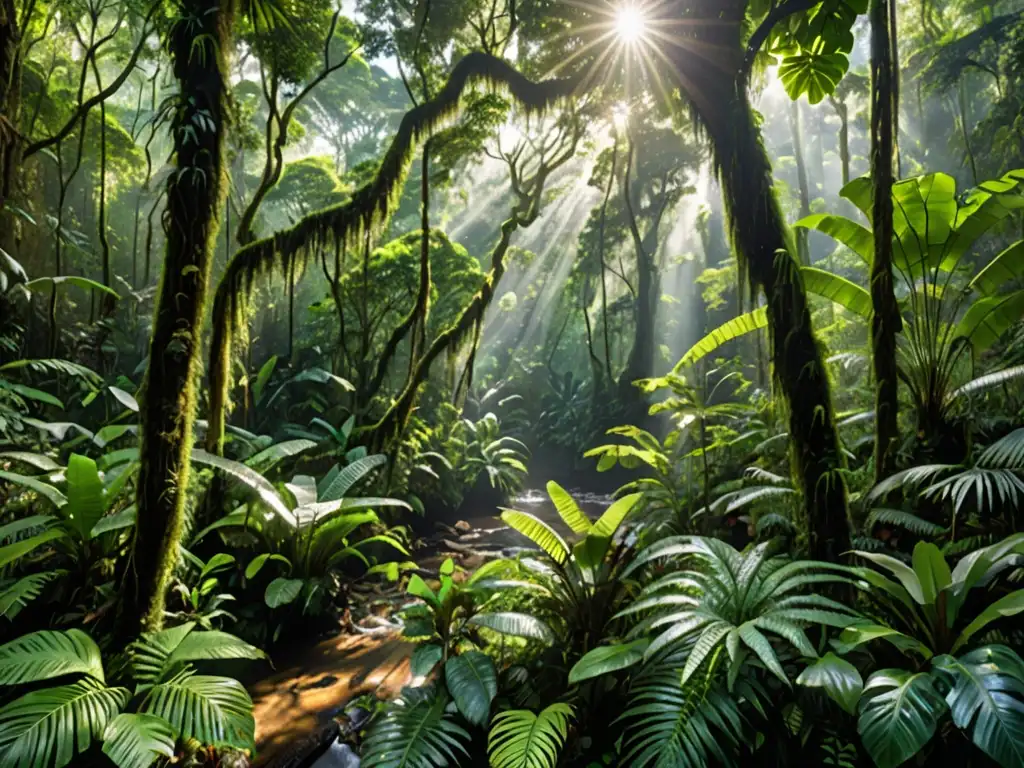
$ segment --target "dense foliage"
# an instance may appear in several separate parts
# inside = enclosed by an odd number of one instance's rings
[[[0,0],[0,763],[6,766],[243,766],[259,758],[252,701],[244,684],[267,672],[270,656],[340,632],[398,632],[409,642],[412,684],[343,734],[373,768],[783,765],[1024,764],[1024,386],[1024,3],[963,0],[345,0]]]

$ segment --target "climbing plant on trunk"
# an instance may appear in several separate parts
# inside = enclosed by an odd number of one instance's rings
[[[163,621],[165,590],[177,557],[190,474],[190,456],[197,399],[196,385],[201,363],[201,338],[208,282],[218,227],[218,212],[222,209],[226,194],[223,148],[227,116],[226,60],[231,50],[233,13],[232,0],[179,0],[168,44],[179,92],[172,125],[175,170],[167,181],[166,244],[163,274],[158,292],[140,413],[141,465],[137,485],[137,522],[123,593],[122,622],[124,633],[158,629]]]

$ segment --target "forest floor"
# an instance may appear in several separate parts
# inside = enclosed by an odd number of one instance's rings
[[[319,751],[337,733],[336,720],[353,700],[370,692],[383,699],[396,697],[412,680],[409,662],[415,644],[402,640],[398,632],[382,631],[403,595],[375,590],[351,597],[363,616],[352,620],[369,633],[365,634],[338,634],[277,661],[277,671],[250,687],[256,723],[257,768],[285,768],[300,764]],[[468,574],[495,557],[513,557],[523,550],[524,539],[505,525],[495,514],[467,515],[467,521],[459,521],[454,527],[437,523],[436,533],[419,542],[414,557],[420,567],[419,572],[432,585],[441,564],[449,556]],[[528,490],[515,499],[515,506],[533,513],[550,524],[559,525],[557,512],[544,493]],[[588,494],[577,497],[587,514],[597,517],[610,501],[608,496]]]

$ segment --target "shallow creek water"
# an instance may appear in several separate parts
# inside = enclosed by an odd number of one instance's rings
[[[273,767],[296,764],[286,745],[307,741],[320,728],[343,710],[347,703],[362,693],[373,689],[368,683],[382,683],[383,692],[393,696],[409,679],[407,659],[414,646],[401,641],[393,633],[370,636],[331,639],[311,648],[305,657],[300,655],[284,674],[261,684],[266,693],[262,698],[253,690],[257,706],[259,766]],[[438,554],[429,560],[436,571],[436,561],[451,551],[467,568],[494,557],[510,557],[532,548],[531,542],[501,522],[498,509],[491,513],[482,509],[479,514],[466,516],[470,530],[458,533],[449,530],[432,537],[432,547]],[[568,531],[544,490],[529,489],[518,495],[508,506],[532,514],[564,533]],[[361,768],[360,760],[347,745],[334,741],[312,763],[313,768]],[[577,491],[571,491],[583,511],[594,520],[612,502],[609,496]],[[309,707],[300,706],[298,691],[311,690],[315,695],[307,694]],[[317,678],[322,674],[329,684],[308,680],[314,671]],[[370,659],[382,661],[379,667],[368,669]],[[287,701],[280,700],[282,690],[291,692]],[[351,652],[354,642],[361,646],[358,653]],[[297,709],[308,717],[295,718]]]

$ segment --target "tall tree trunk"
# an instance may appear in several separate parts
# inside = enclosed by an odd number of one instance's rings
[[[829,380],[812,326],[807,298],[796,261],[790,251],[788,233],[774,192],[772,170],[747,95],[742,65],[745,49],[742,38],[747,4],[744,0],[720,0],[720,10],[702,33],[702,43],[709,43],[735,61],[732,67],[718,60],[706,62],[682,45],[672,55],[681,82],[711,140],[735,248],[752,284],[764,290],[769,323],[771,360],[782,391],[789,405],[789,428],[795,480],[803,495],[807,519],[809,556],[816,559],[835,561],[851,546],[845,482],[840,471],[843,466],[834,419]]]
[[[122,598],[121,637],[162,626],[166,585],[177,560],[188,484],[200,362],[202,326],[212,258],[215,249],[219,214],[226,196],[223,146],[228,111],[226,78],[233,14],[232,0],[178,0],[177,17],[170,34],[169,47],[180,92],[178,110],[172,131],[177,172],[170,174],[167,185],[166,247],[163,274],[158,293],[141,412],[141,464],[137,487],[138,519]]]
[[[803,218],[810,215],[810,193],[804,152],[801,109],[799,100],[790,101],[789,121],[796,165],[797,169],[800,207],[800,217]],[[797,232],[798,257],[801,264],[810,265],[810,256],[808,248],[808,231],[804,228],[800,228]]]
[[[619,396],[624,402],[635,405],[640,403],[639,390],[633,385],[634,381],[653,375],[655,351],[655,321],[656,303],[659,292],[659,276],[654,257],[658,244],[659,215],[652,221],[650,229],[642,238],[632,202],[631,175],[635,154],[635,147],[631,139],[628,147],[623,187],[624,200],[636,257],[637,269],[637,291],[635,301],[635,330],[633,344],[628,356],[625,368],[618,381]]]
[[[0,0],[0,247],[13,253],[14,231],[13,215],[3,210],[6,202],[13,190],[20,161],[20,142],[18,135],[21,98],[21,77],[22,69],[21,46],[21,32],[18,27],[17,7],[14,0]]]
[[[838,140],[841,165],[842,183],[844,187],[850,182],[850,168],[851,158],[849,144],[849,122],[848,107],[845,101],[830,95],[830,101],[840,121]]]
[[[888,0],[871,0],[871,62],[872,84],[871,135],[871,161],[874,190],[873,205],[874,254],[870,284],[873,307],[871,328],[873,363],[876,387],[875,480],[880,481],[892,473],[898,437],[898,382],[896,356],[896,335],[900,328],[899,308],[894,295],[892,262],[893,240],[893,206],[891,192],[893,177],[894,134],[892,84],[894,76]]]

